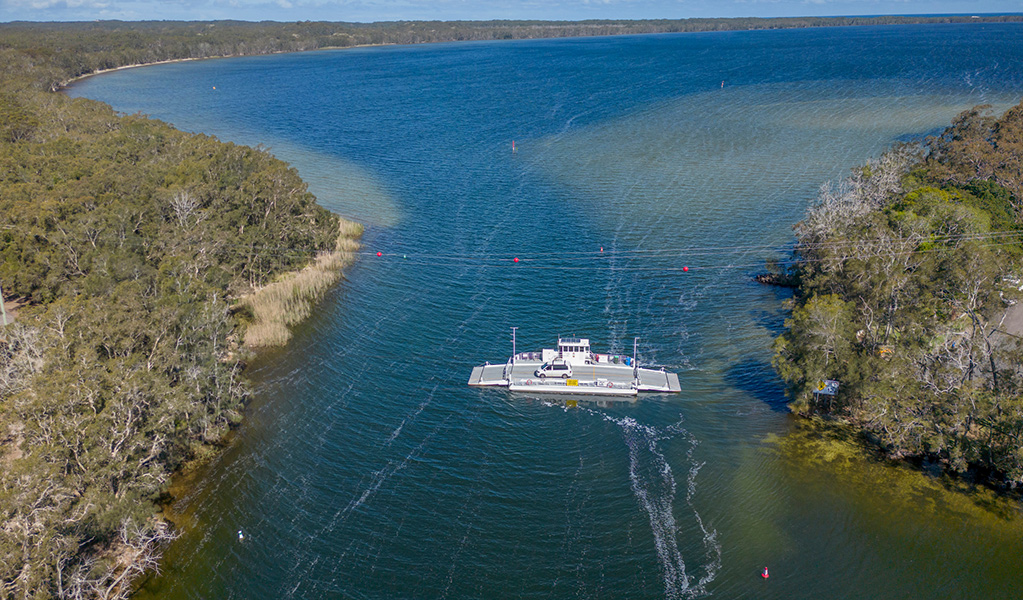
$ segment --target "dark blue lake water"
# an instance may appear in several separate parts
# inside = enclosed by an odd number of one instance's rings
[[[806,437],[786,410],[782,389],[770,367],[770,343],[783,326],[785,293],[750,281],[767,259],[783,257],[792,229],[819,187],[895,143],[937,131],[964,109],[987,102],[1003,109],[1020,101],[1023,79],[1023,26],[973,25],[818,29],[382,47],[172,64],[110,73],[80,82],[71,92],[232,141],[264,145],[297,167],[325,207],[366,223],[365,255],[284,350],[265,354],[249,370],[258,393],[233,444],[211,467],[195,476],[173,509],[184,530],[142,598],[661,598],[1007,598],[1016,595],[1023,566],[1023,521],[1017,507],[981,491],[952,493],[941,479],[867,459],[849,445]],[[507,359],[512,325],[518,327],[518,350],[549,348],[560,333],[589,337],[598,351],[627,352],[639,336],[641,360],[679,372],[682,394],[642,397],[636,404],[564,406],[546,399],[466,387],[472,365]]]

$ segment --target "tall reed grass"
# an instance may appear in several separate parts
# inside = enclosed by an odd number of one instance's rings
[[[341,277],[343,269],[354,261],[355,253],[360,247],[358,240],[363,231],[362,225],[340,218],[337,242],[334,251],[322,253],[309,265],[299,271],[286,274],[276,281],[240,299],[239,304],[248,308],[253,317],[244,334],[244,345],[250,348],[284,346],[292,336],[290,328],[307,318],[311,313],[314,305]]]

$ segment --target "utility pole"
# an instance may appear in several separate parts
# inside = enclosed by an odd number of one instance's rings
[[[633,365],[634,367],[634,378],[638,384],[639,380],[638,379],[638,365],[637,358],[638,340],[637,336],[634,340]]]
[[[2,316],[2,325],[6,327],[8,323],[8,319],[7,317],[6,310],[3,298],[2,288],[0,288],[0,316]]]

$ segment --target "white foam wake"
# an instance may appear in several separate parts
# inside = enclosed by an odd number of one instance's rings
[[[706,586],[714,580],[721,566],[721,549],[716,530],[707,527],[692,501],[696,490],[696,478],[703,463],[694,462],[694,453],[699,441],[682,427],[680,422],[660,431],[654,427],[641,424],[631,417],[618,418],[591,410],[620,427],[629,450],[629,475],[632,489],[640,505],[649,516],[656,551],[663,573],[666,599],[699,598],[710,594]],[[687,573],[686,563],[678,542],[679,530],[675,515],[676,481],[671,467],[660,448],[660,442],[682,436],[690,445],[687,456],[690,467],[687,478],[686,504],[702,534],[702,543],[705,551],[703,573],[698,577]]]

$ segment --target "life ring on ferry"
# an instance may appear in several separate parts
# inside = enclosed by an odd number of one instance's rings
[[[608,382],[607,385],[608,388],[613,388],[614,386],[613,382]]]
[[[532,381],[531,379],[527,379],[525,383],[527,384],[525,385],[532,385]]]

